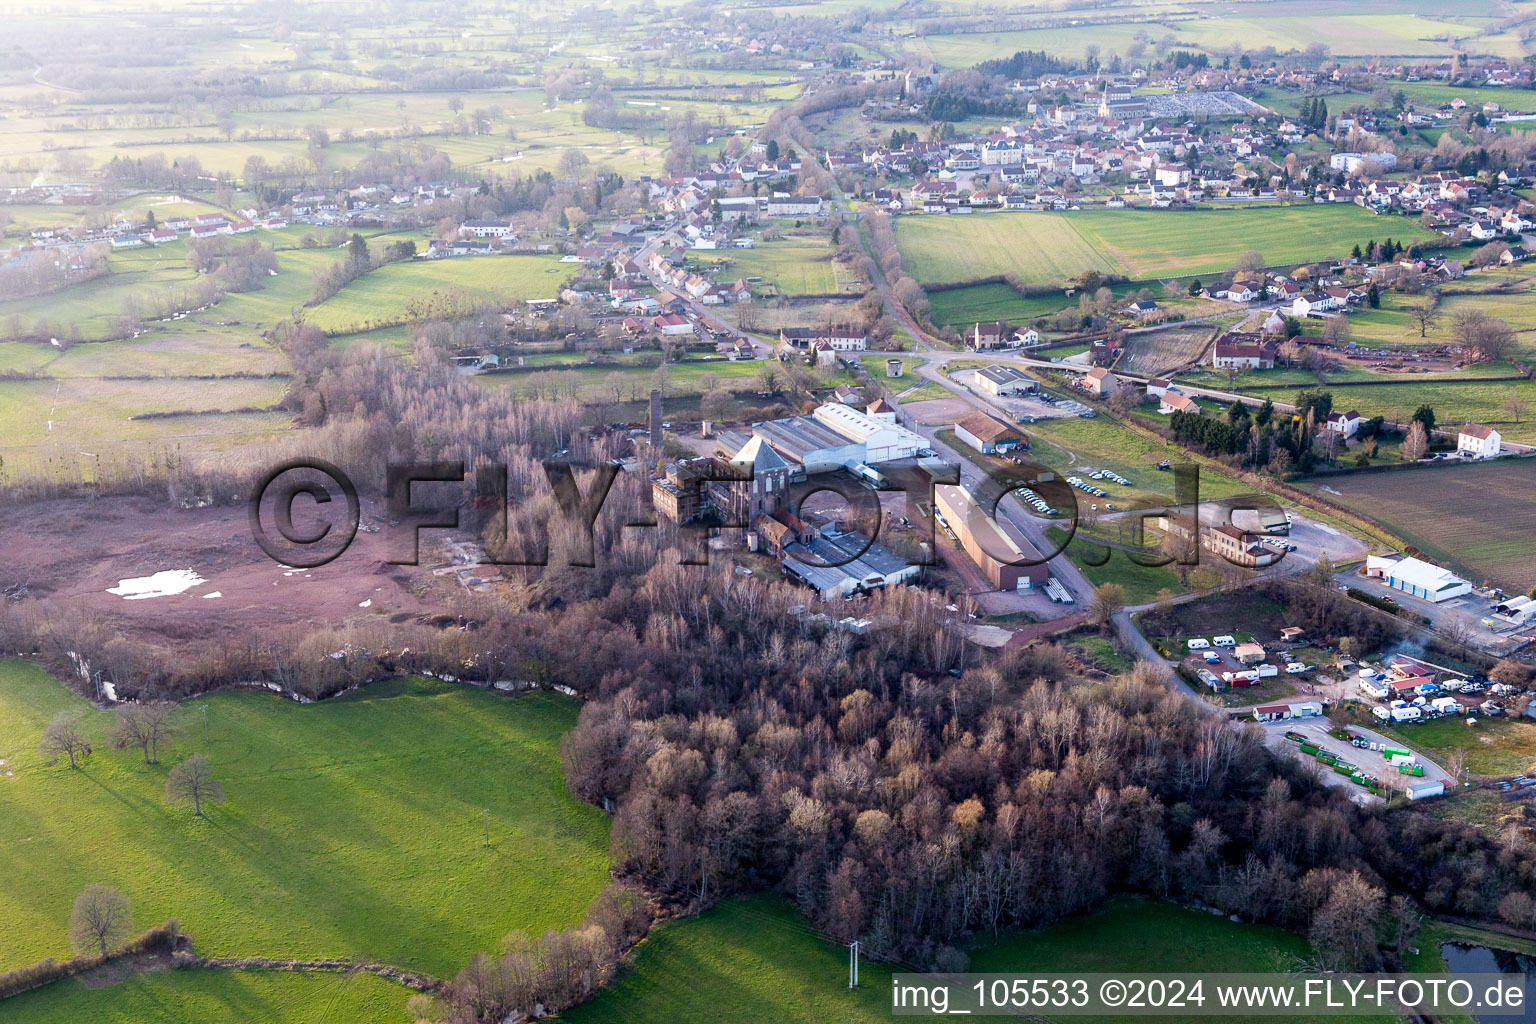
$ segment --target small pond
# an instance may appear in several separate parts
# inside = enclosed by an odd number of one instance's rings
[[[1523,974],[1526,979],[1526,1011],[1523,1016],[1503,1015],[1481,1017],[1477,1019],[1493,1024],[1497,1022],[1536,1021],[1536,1006],[1531,1005],[1536,992],[1536,957],[1486,946],[1447,942],[1439,947],[1451,975],[1458,976],[1477,974]]]

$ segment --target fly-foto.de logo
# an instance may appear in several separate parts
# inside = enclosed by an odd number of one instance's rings
[[[1100,566],[1115,552],[1142,568],[1198,564],[1202,546],[1233,564],[1252,566],[1252,557],[1233,521],[1244,513],[1262,520],[1284,515],[1270,497],[1257,494],[1201,505],[1198,465],[1173,466],[1176,501],[1163,505],[1101,513],[1096,503],[1082,509],[1073,479],[1027,461],[990,468],[975,481],[963,483],[960,465],[929,458],[913,464],[884,467],[876,483],[841,466],[787,481],[777,504],[799,521],[811,507],[837,506],[841,535],[856,542],[796,554],[819,568],[850,565],[878,542],[887,517],[881,495],[901,501],[900,521],[916,531],[918,544],[903,546],[909,565],[935,565],[938,531],[976,547],[998,564],[1021,567],[1040,566],[1061,554],[1081,530],[1093,548],[1079,559]],[[596,526],[621,470],[617,463],[586,464],[550,459],[541,464],[559,522],[541,525],[542,543],[506,544],[514,522],[526,536],[529,523],[516,521],[521,504],[509,495],[507,466],[481,465],[471,474],[463,461],[393,463],[386,465],[383,489],[387,563],[418,565],[423,530],[459,530],[466,509],[501,511],[486,520],[492,561],[504,565],[547,566],[549,527],[559,525],[565,538],[565,565],[596,566]],[[319,458],[298,458],[273,467],[256,486],[247,506],[254,540],[270,558],[294,568],[315,568],[339,558],[355,539],[363,516],[359,489],[344,470]],[[712,514],[677,523],[685,564],[708,564],[708,532],[720,529],[753,529],[753,467],[700,459],[687,481]],[[621,525],[627,528],[657,528],[665,522],[643,487],[637,509]],[[1265,565],[1281,561],[1288,545],[1267,546]],[[1011,536],[1039,538],[1021,549]],[[1199,543],[1202,524],[1207,527],[1209,544]]]

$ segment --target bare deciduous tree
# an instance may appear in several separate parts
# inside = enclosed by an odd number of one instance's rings
[[[1356,872],[1350,872],[1332,886],[1327,898],[1313,916],[1310,936],[1314,945],[1330,964],[1351,969],[1371,969],[1379,959],[1375,925],[1384,905],[1384,894],[1372,886]]]
[[[62,756],[68,756],[71,768],[78,768],[80,764],[91,752],[90,744],[85,738],[77,716],[67,713],[61,713],[45,729],[38,749],[51,765]]]
[[[1410,427],[1405,438],[1400,447],[1401,452],[1404,459],[1415,462],[1422,459],[1428,448],[1428,436],[1422,423],[1416,421]]]
[[[1419,326],[1421,338],[1427,336],[1427,331],[1437,323],[1440,315],[1435,296],[1426,296],[1407,306],[1410,319]]]
[[[104,957],[110,948],[126,937],[131,929],[131,919],[128,899],[115,888],[91,883],[76,899],[70,919],[69,936],[72,944],[76,950],[83,953],[94,951]]]
[[[166,783],[166,800],[172,804],[192,803],[195,816],[203,816],[202,804],[222,802],[224,798],[222,787],[213,774],[210,760],[206,755],[197,754],[178,764],[172,769]]]
[[[124,705],[118,709],[118,729],[115,742],[119,749],[137,745],[141,749],[145,765],[158,763],[158,746],[179,731],[172,718],[173,705],[167,702],[153,702],[149,703]]]

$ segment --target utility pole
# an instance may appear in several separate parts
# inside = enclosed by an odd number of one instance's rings
[[[483,814],[485,827],[485,834],[484,845],[487,849],[489,846],[489,808],[483,810]]]
[[[205,703],[199,706],[202,713],[205,737],[205,743],[209,742],[208,717],[207,718],[208,707]]]
[[[850,953],[849,970],[849,990],[854,989],[858,987],[858,964],[859,942],[856,940],[849,944]]]

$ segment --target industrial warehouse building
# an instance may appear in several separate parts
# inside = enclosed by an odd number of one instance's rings
[[[1009,366],[1001,364],[993,364],[977,371],[977,384],[983,390],[998,396],[1020,395],[1037,391],[1040,387],[1036,380]]]
[[[971,493],[956,485],[941,484],[934,487],[935,508],[941,520],[956,537],[961,546],[998,590],[1021,590],[1046,585],[1050,571],[1038,552],[1025,541],[1022,546],[1004,532],[996,521],[979,506]],[[1027,560],[1035,564],[1017,564]]]
[[[837,532],[828,528],[806,543],[791,543],[784,548],[783,570],[787,576],[812,588],[824,599],[847,597],[856,593],[895,585],[916,577],[922,570],[883,546],[855,532]]]
[[[1003,454],[1025,445],[1028,441],[1023,433],[1004,422],[984,412],[976,411],[955,425],[955,436],[981,453],[988,454]]]
[[[873,465],[885,462],[916,457],[926,443],[920,435],[892,423],[884,422],[848,406],[840,404],[829,403],[819,406],[813,413],[814,418],[845,437],[861,442],[865,449],[864,462]]]
[[[1437,603],[1468,594],[1472,591],[1472,584],[1444,568],[1419,559],[1407,556],[1367,556],[1366,576],[1380,579],[1390,587],[1422,599]]]
[[[753,439],[759,439],[770,446],[799,472],[811,474],[834,471],[840,468],[877,464],[916,457],[927,443],[921,436],[895,423],[895,412],[887,405],[877,401],[868,413],[837,403],[823,404],[811,414],[754,423],[751,436],[731,431],[722,433],[718,440],[718,453],[729,461]]]
[[[865,447],[862,442],[838,432],[812,416],[795,416],[753,424],[753,435],[762,439],[787,460],[803,466],[806,473],[828,472],[844,466],[865,462]]]

